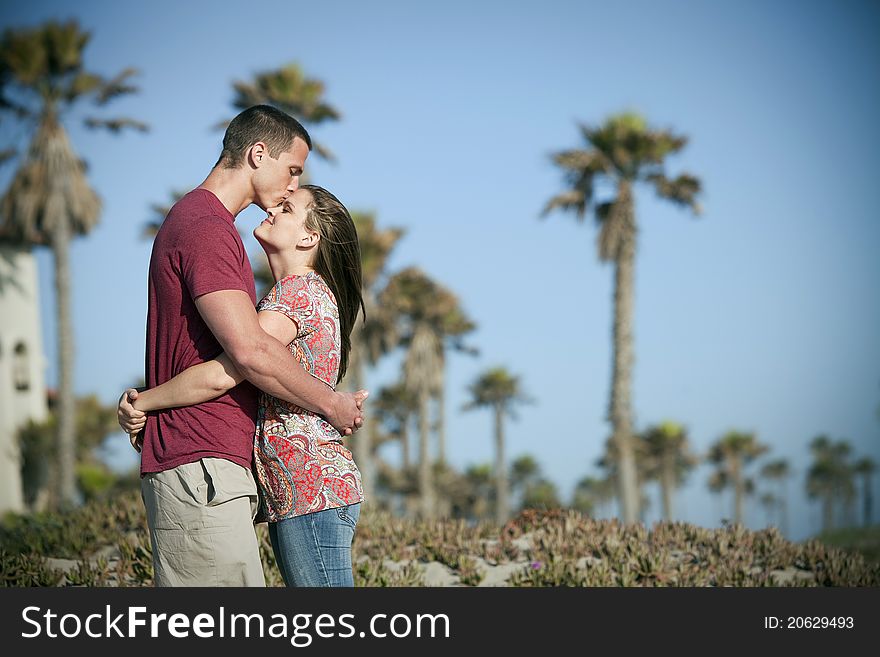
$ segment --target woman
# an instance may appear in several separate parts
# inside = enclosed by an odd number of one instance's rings
[[[338,431],[319,415],[261,392],[254,445],[254,467],[261,500],[257,521],[268,521],[273,551],[287,586],[353,586],[351,546],[364,495],[359,472]],[[355,226],[348,211],[329,191],[317,186],[303,185],[278,208],[273,208],[253,233],[267,255],[276,285],[256,306],[262,329],[286,345],[309,373],[333,388],[345,375],[351,347],[350,337],[359,309],[363,311],[360,251]],[[225,353],[216,359],[189,368],[160,386],[141,392],[133,404],[136,410],[146,412],[201,403],[218,396],[244,380]],[[144,417],[130,417],[125,428],[135,434],[143,425]]]

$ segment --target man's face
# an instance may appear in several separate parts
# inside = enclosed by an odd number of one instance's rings
[[[255,193],[254,203],[265,210],[279,205],[296,191],[309,151],[307,144],[301,138],[295,138],[289,150],[280,153],[277,159],[273,158],[265,150],[258,158],[258,167],[254,174],[253,181]]]

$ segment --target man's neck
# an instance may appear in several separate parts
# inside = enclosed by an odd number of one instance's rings
[[[235,217],[253,202],[253,190],[242,169],[226,169],[216,166],[198,188],[212,192],[230,213]]]

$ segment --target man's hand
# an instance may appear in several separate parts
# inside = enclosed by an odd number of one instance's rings
[[[342,392],[336,392],[332,412],[325,418],[343,435],[351,435],[360,428],[363,423],[362,405],[369,393],[365,390],[360,390],[356,393]]]
[[[131,388],[125,391],[120,398],[117,410],[117,417],[120,427],[129,435],[133,448],[140,453],[143,440],[143,431],[146,421],[146,414],[142,411],[137,410],[132,405],[138,396],[138,390]]]

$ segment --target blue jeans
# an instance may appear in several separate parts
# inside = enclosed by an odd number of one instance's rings
[[[354,587],[351,557],[351,547],[360,511],[360,503],[350,505],[303,515],[269,524],[269,534],[276,560],[286,585],[290,587]]]

